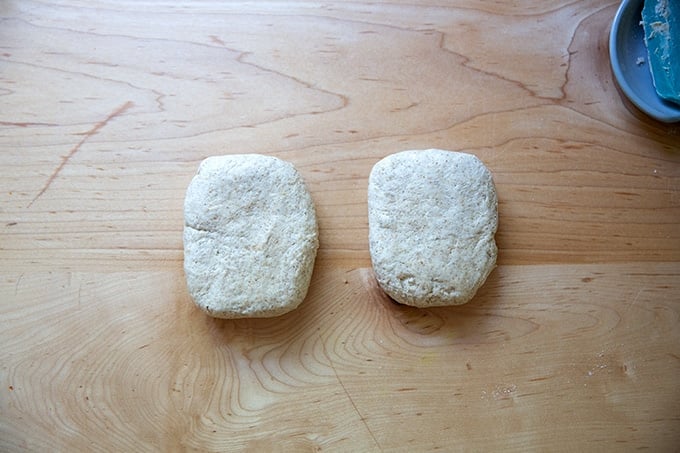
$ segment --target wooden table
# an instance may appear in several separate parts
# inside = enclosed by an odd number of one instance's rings
[[[71,451],[523,451],[674,451],[680,444],[680,126],[659,124],[631,108],[613,82],[608,59],[608,32],[618,4],[613,0],[573,2],[563,0],[376,2],[156,2],[75,0],[58,2],[10,1],[0,2],[0,148],[2,155],[0,186],[0,451]],[[308,296],[300,309],[276,319],[226,321],[208,318],[191,303],[182,271],[183,196],[202,158],[223,153],[266,153],[293,162],[304,176],[317,207],[321,244]],[[366,178],[376,161],[399,150],[432,148],[473,152],[492,170],[499,194],[498,266],[473,302],[460,307],[420,310],[397,305],[383,295],[372,274],[367,242]]]

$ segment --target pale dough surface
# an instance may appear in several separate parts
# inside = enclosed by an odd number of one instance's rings
[[[370,174],[368,191],[369,245],[372,264],[379,284],[388,295],[400,303],[421,307],[456,305],[468,302],[475,294],[495,266],[497,249],[494,237],[498,225],[497,196],[491,173],[476,156],[464,153],[431,149],[419,151],[406,151],[393,154],[376,163]]]
[[[252,154],[209,157],[202,162],[186,193],[184,208],[184,266],[188,290],[195,303],[210,316],[221,318],[270,317],[283,314],[297,307],[306,296],[318,247],[318,229],[313,201],[301,177],[292,164],[271,156]]]

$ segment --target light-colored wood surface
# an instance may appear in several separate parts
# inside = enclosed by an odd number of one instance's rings
[[[0,1],[0,343],[0,451],[495,451],[506,450],[577,451],[675,451],[680,441],[680,127],[649,121],[622,99],[612,79],[608,61],[608,30],[617,6],[614,1],[262,2],[47,2]],[[318,210],[321,245],[308,298],[298,310],[275,320],[210,320],[193,306],[186,291],[182,269],[182,207],[184,191],[200,160],[212,154],[263,152],[294,162],[306,179]],[[372,164],[392,152],[432,147],[471,151],[493,171],[500,202],[499,265],[473,302],[461,307],[421,310],[394,305],[375,285],[367,249],[366,183]]]

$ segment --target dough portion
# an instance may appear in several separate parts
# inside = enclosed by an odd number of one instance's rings
[[[431,149],[420,151],[404,151],[386,157],[374,166],[369,177],[368,196],[369,243],[372,264],[379,284],[386,293],[398,302],[418,307],[429,307],[464,304],[472,298],[496,265],[497,247],[494,238],[498,225],[497,197],[491,174],[478,158],[470,154]]]
[[[318,229],[313,201],[301,177],[292,164],[271,156],[252,154],[242,154],[210,157],[204,160],[187,189],[184,206],[184,268],[189,292],[196,305],[211,316],[219,318],[270,317],[281,315],[296,308],[306,296],[318,247]]]

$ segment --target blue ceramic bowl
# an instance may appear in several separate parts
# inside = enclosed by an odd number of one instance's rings
[[[680,106],[664,100],[659,97],[655,90],[650,72],[647,51],[644,41],[644,31],[640,21],[644,0],[623,0],[617,12],[612,25],[609,42],[610,59],[614,75],[620,88],[633,104],[648,115],[660,121],[668,123],[680,121]]]

